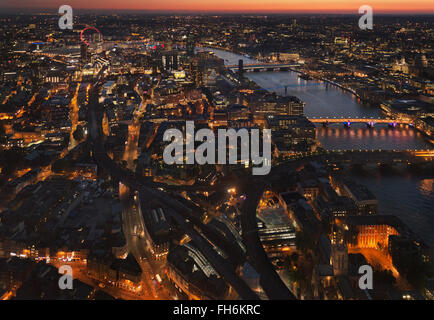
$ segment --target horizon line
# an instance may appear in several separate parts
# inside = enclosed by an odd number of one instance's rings
[[[74,11],[79,12],[110,12],[137,13],[162,14],[202,14],[206,15],[225,14],[248,15],[256,14],[257,15],[267,15],[271,14],[276,15],[282,14],[283,15],[293,14],[300,15],[306,14],[325,15],[360,15],[357,10],[338,10],[334,9],[326,10],[311,9],[305,10],[243,10],[242,11],[238,10],[191,10],[175,9],[171,10],[163,9],[156,9],[150,10],[144,9],[108,8],[73,8]],[[7,10],[9,14],[16,13],[17,15],[25,13],[40,13],[58,15],[58,8],[36,8],[0,7],[1,11]],[[387,15],[397,15],[401,16],[420,15],[434,15],[434,11],[424,11],[418,10],[412,11],[396,9],[398,10],[379,10],[374,14]],[[5,12],[0,12],[1,15]]]

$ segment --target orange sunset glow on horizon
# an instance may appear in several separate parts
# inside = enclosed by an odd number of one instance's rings
[[[20,0],[18,4],[13,4],[9,1],[0,0],[0,8],[33,9],[41,8],[45,9],[58,7],[63,4],[71,5],[74,9],[127,10],[171,11],[206,12],[235,12],[239,13],[246,12],[292,12],[357,13],[360,6],[365,5],[370,5],[375,12],[392,13],[434,13],[434,0],[374,0],[370,1],[350,0],[272,0],[266,2],[262,0],[240,0],[236,1],[230,0],[209,1],[189,0],[98,0],[91,1],[85,0],[71,0],[67,1],[45,0]]]

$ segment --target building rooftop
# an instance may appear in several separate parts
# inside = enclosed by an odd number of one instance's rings
[[[355,197],[355,200],[359,201],[376,200],[376,198],[374,194],[365,186],[357,183],[351,180],[345,180],[345,185],[349,190],[354,197]]]

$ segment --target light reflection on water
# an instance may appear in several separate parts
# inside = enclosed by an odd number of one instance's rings
[[[374,128],[368,129],[365,124],[353,124],[349,129],[345,128],[343,124],[332,124],[326,128],[321,125],[317,125],[317,138],[325,149],[335,150],[344,149],[364,149],[401,150],[412,149],[410,150],[429,149],[433,149],[433,146],[424,139],[421,133],[413,129],[404,126],[393,129],[383,124],[375,125]]]

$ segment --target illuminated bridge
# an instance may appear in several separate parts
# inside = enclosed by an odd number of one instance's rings
[[[343,123],[346,127],[350,127],[352,123],[366,123],[368,127],[374,127],[375,124],[379,123],[388,124],[392,127],[395,127],[400,124],[404,124],[412,126],[413,124],[411,121],[405,120],[388,119],[380,118],[348,118],[343,117],[339,118],[307,118],[313,123],[322,123],[323,125],[327,125],[331,123]]]
[[[254,63],[256,64],[244,64],[242,69],[246,72],[250,72],[271,71],[287,71],[294,67],[297,67],[301,65],[294,63],[290,63],[266,64],[262,63],[258,64]],[[232,71],[238,71],[238,65],[230,65],[226,67]]]
[[[306,83],[291,83],[278,86],[274,87],[266,88],[260,88],[259,90],[273,91],[279,89],[285,89],[285,90],[289,88],[308,87],[310,87],[321,86],[322,84],[323,83],[310,81]],[[328,85],[327,82],[326,85]]]

